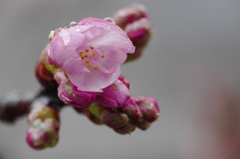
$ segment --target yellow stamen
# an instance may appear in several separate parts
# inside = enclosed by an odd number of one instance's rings
[[[79,54],[82,58],[84,52],[79,52]]]
[[[93,53],[92,56],[96,57],[96,54]]]
[[[88,48],[87,50],[86,48],[85,52],[89,52]]]
[[[82,60],[84,60],[84,57],[81,57]]]
[[[88,55],[85,55],[84,58],[88,58]]]
[[[105,55],[101,55],[102,58],[105,58]]]
[[[94,70],[98,70],[98,67],[94,67]]]
[[[90,49],[94,49],[95,48],[91,46]]]
[[[92,67],[92,64],[91,63],[87,63],[88,68],[89,67]]]

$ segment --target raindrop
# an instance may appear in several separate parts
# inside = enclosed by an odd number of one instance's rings
[[[77,22],[73,21],[70,23],[70,27],[75,27],[77,24]]]
[[[105,19],[104,17],[104,20],[112,23],[115,24],[115,20],[114,19],[110,17],[106,17]]]

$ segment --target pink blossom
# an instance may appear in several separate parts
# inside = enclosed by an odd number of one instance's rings
[[[62,100],[65,104],[69,104],[76,107],[80,108],[84,108],[89,106],[95,101],[96,97],[96,93],[94,92],[87,92],[79,91],[75,85],[73,85],[65,75],[63,71],[64,70],[58,69],[54,77],[59,85],[58,90],[58,95],[61,101]]]
[[[96,92],[101,92],[103,88],[105,88],[110,85],[117,80],[121,72],[120,68],[120,64],[124,63],[127,57],[127,53],[134,53],[135,49],[132,43],[129,39],[124,31],[114,24],[108,21],[94,18],[87,18],[82,20],[78,23],[71,23],[71,28],[63,28],[56,31],[50,34],[50,41],[51,41],[48,52],[47,60],[50,64],[55,65],[62,68],[67,74],[69,79],[73,85],[75,85],[77,89],[81,91]]]

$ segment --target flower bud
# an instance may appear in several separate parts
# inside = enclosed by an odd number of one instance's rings
[[[118,79],[119,80],[126,85],[127,88],[130,89],[130,84],[125,78],[123,75],[120,75]]]
[[[144,120],[140,122],[137,122],[135,123],[138,128],[142,130],[147,130],[151,125],[151,123]]]
[[[35,149],[43,149],[49,147],[53,147],[58,143],[59,135],[58,137],[58,132],[50,130],[45,130],[40,128],[30,127],[29,127],[27,131],[26,140],[30,147],[31,147]]]
[[[47,52],[49,45],[47,45],[41,52],[35,68],[35,74],[37,78],[37,79],[40,83],[43,86],[47,89],[52,89],[57,88],[57,84],[55,80],[54,79],[52,72],[47,68],[47,65],[50,65],[46,63],[45,58],[47,56]]]
[[[152,122],[156,120],[157,120],[158,116],[159,116],[160,110],[156,99],[153,98],[148,96],[143,96],[141,97],[135,98],[135,101],[143,115],[144,120],[146,120],[146,121],[151,123]]]
[[[148,42],[149,38],[150,40],[151,33],[152,31],[150,22],[148,18],[143,18],[130,24],[126,27],[125,31],[130,39],[133,43],[133,45],[137,48],[141,48],[145,47]]]
[[[28,117],[28,123],[29,125],[26,136],[26,140],[29,145],[30,146],[35,149],[43,149],[47,147],[52,147],[56,145],[58,141],[59,136],[58,134],[60,126],[60,123],[58,113],[53,108],[46,106],[39,102],[35,102],[33,106],[34,106],[30,113]]]
[[[92,104],[90,104],[92,105],[86,108],[85,107],[83,113],[84,111],[84,113],[88,118],[90,120],[94,123],[97,124],[102,124],[104,123],[101,118],[101,115],[103,111],[103,109],[99,107],[94,103]]]
[[[133,44],[136,48],[135,53],[133,54],[129,54],[127,60],[128,61],[130,61],[136,59],[140,57],[144,48],[145,48],[148,43],[152,33],[152,31],[149,19],[147,18],[143,18],[130,24],[126,27],[125,31],[127,34],[129,38],[133,43]]]
[[[113,15],[113,19],[115,20],[116,25],[117,25],[123,29],[125,28],[127,24],[131,23],[141,18],[149,16],[147,14],[146,8],[141,4],[133,4],[131,5],[130,5],[118,11]]]
[[[94,92],[87,92],[79,91],[75,85],[73,85],[65,75],[63,71],[64,70],[58,69],[54,77],[55,78],[59,85],[58,90],[58,95],[61,100],[66,104],[69,104],[76,107],[80,108],[84,108],[89,106],[95,101],[96,97],[96,93]]]
[[[107,111],[107,110],[103,112],[101,116],[104,123],[108,126],[114,129],[122,127],[126,125],[127,124],[128,124],[129,119],[127,115],[123,113],[117,112]]]
[[[134,121],[141,122],[143,118],[143,116],[138,106],[135,101],[135,100],[130,97],[128,101],[126,103],[122,108],[122,111],[127,114],[129,118],[133,119]]]
[[[132,123],[129,122],[129,123],[124,126],[119,128],[115,128],[114,131],[120,134],[124,135],[125,134],[129,134],[135,130],[136,126]]]
[[[127,101],[130,97],[130,93],[128,88],[125,83],[118,79],[116,82],[109,86],[103,89],[103,92],[98,94],[97,96],[97,100],[96,101],[98,105],[104,108],[118,108],[124,106]]]

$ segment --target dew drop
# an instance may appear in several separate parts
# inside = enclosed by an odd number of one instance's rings
[[[114,19],[110,17],[106,17],[105,19],[104,17],[104,20],[112,23],[115,24],[115,20]]]
[[[77,22],[73,21],[70,23],[70,27],[75,27],[77,24]]]

